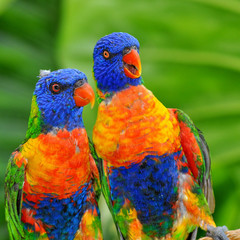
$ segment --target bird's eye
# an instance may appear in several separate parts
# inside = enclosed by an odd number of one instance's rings
[[[106,60],[107,59],[111,56],[110,55],[109,51],[105,50],[103,52],[103,56]]]
[[[62,85],[58,83],[51,83],[49,87],[50,91],[55,94],[56,94],[60,93],[62,89]]]

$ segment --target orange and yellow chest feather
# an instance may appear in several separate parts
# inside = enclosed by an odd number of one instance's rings
[[[78,190],[80,186],[89,180],[90,174],[89,149],[87,135],[85,129],[74,129],[73,131],[69,132],[65,130],[61,130],[56,134],[49,133],[47,134],[41,134],[36,138],[30,139],[23,145],[22,154],[27,161],[26,172],[26,179],[25,190],[31,193],[50,193],[67,196],[68,192],[70,194]]]
[[[97,120],[93,132],[93,139],[98,155],[113,166],[126,166],[130,163],[135,163],[139,162],[147,155],[161,155],[173,152],[180,148],[179,129],[177,121],[173,115],[156,99],[152,93],[140,84],[139,86],[132,86],[127,89],[117,93],[110,99],[107,99],[101,103],[99,107]]]

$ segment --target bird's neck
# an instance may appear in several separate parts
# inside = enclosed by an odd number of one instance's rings
[[[139,80],[141,80],[138,84],[130,85],[128,84],[124,86],[124,87],[120,89],[115,91],[109,90],[105,90],[98,88],[97,89],[97,94],[99,102],[99,103],[107,99],[111,99],[114,95],[124,91],[127,89],[132,88],[130,87],[142,85],[142,83],[143,83],[141,79]]]
[[[37,104],[36,97],[35,94],[32,99],[32,102],[30,115],[28,123],[28,129],[26,135],[26,140],[30,138],[35,138],[41,134],[42,133],[48,134],[47,133],[57,129],[61,130],[65,129],[68,131],[72,131],[73,129],[80,128],[84,128],[84,126],[82,116],[82,108],[76,108],[71,111],[68,115],[63,115],[61,111],[60,110],[57,114],[49,111],[43,112],[42,113]]]
[[[107,98],[111,98],[115,93],[116,92],[111,92],[103,91],[98,88],[97,89],[97,93],[98,101],[99,103],[103,101]]]
[[[28,124],[28,129],[26,135],[26,139],[33,138],[37,137],[41,132],[42,130],[41,126],[42,126],[41,116],[41,112],[40,112],[36,101],[36,97],[37,96],[33,95],[32,100],[31,109]]]

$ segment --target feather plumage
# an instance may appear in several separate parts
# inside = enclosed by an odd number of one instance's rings
[[[82,121],[82,107],[92,100],[93,90],[89,87],[85,74],[75,69],[64,69],[56,71],[44,73],[36,85],[34,93],[26,138],[24,142],[10,157],[5,180],[6,204],[6,218],[11,239],[86,239],[102,239],[100,216],[97,202],[100,190],[100,181],[98,171],[90,151],[87,134]],[[75,96],[84,100],[74,100]],[[85,85],[84,91],[80,88]]]
[[[200,226],[203,230],[207,230],[209,225],[215,227],[204,192],[208,199],[212,211],[214,207],[214,200],[212,192],[210,170],[210,159],[206,143],[202,135],[194,125],[187,115],[178,110],[168,109],[148,90],[142,85],[141,66],[139,55],[139,42],[129,34],[120,32],[107,35],[98,41],[94,50],[94,74],[100,99],[97,119],[93,132],[93,140],[96,151],[103,161],[103,165],[101,169],[102,188],[106,200],[115,222],[121,239],[186,239],[190,233],[194,232],[191,236],[196,238],[196,228]]]

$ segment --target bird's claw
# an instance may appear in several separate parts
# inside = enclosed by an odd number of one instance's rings
[[[228,231],[228,228],[225,226],[219,227],[215,227],[208,225],[207,227],[207,231],[206,235],[214,239],[215,240],[229,240],[229,239],[226,234],[226,231]]]

